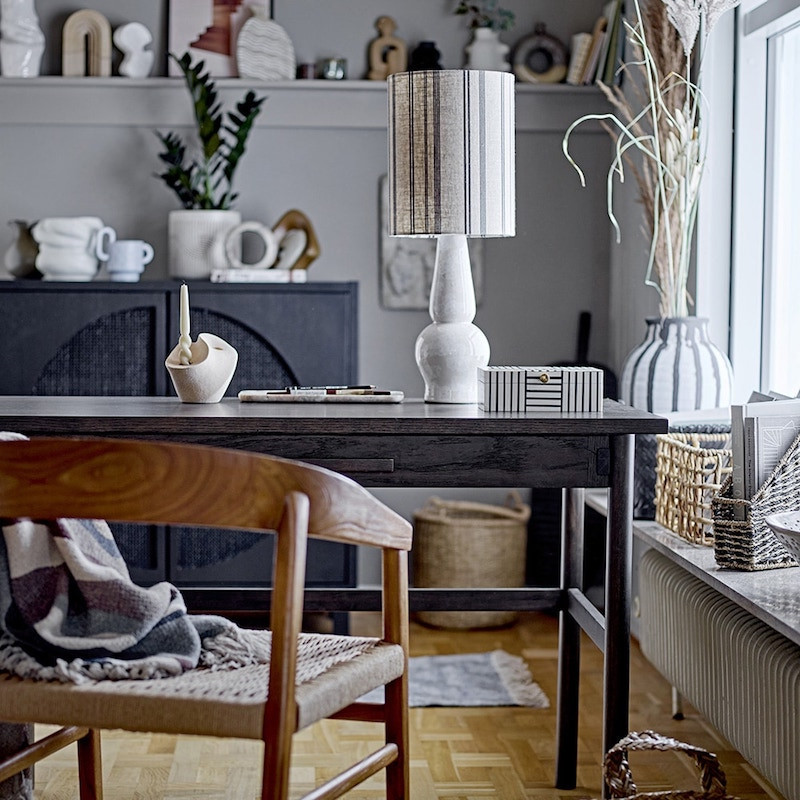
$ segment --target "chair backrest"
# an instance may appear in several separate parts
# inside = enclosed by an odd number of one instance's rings
[[[310,504],[309,535],[334,541],[409,550],[411,545],[411,525],[350,479],[313,465],[242,451],[163,442],[78,438],[40,438],[27,441],[0,442],[0,517],[48,519],[70,517],[146,523],[221,527],[272,531],[278,528],[288,493],[299,492],[307,496]]]

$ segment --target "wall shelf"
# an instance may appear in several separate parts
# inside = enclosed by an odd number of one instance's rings
[[[0,125],[138,126],[165,128],[192,124],[190,106],[185,86],[181,78],[67,78],[55,76],[31,78],[0,78],[0,106],[3,110]],[[256,126],[272,128],[379,129],[386,128],[385,83],[365,80],[333,81],[320,80],[264,82],[228,78],[215,81],[222,100],[226,105],[234,104],[248,88],[269,97],[264,111],[256,121]],[[559,84],[517,84],[517,131],[538,133],[561,132],[581,114],[607,111],[607,103],[597,89]],[[603,132],[598,126],[586,127],[586,132]]]

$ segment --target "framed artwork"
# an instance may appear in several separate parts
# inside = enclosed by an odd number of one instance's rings
[[[388,232],[388,178],[384,174],[380,179],[380,300],[382,307],[389,309],[418,310],[427,310],[428,306],[435,262],[437,240],[433,238],[405,237],[389,237]],[[483,251],[483,239],[471,238],[468,243],[476,301],[479,305],[482,299]]]
[[[168,40],[169,51],[179,56],[186,52],[190,52],[193,62],[202,59],[211,74],[216,77],[237,77],[236,60],[236,41],[241,27],[251,15],[253,7],[262,8],[270,18],[272,13],[272,0],[250,0],[246,3],[239,0],[169,0]],[[170,58],[168,68],[170,76],[177,76],[181,74],[179,69]]]

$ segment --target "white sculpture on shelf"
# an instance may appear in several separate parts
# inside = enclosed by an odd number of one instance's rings
[[[179,342],[167,357],[165,364],[179,398],[183,403],[215,403],[220,401],[229,385],[235,371],[238,360],[238,353],[232,346],[219,337],[208,333],[199,333],[197,341],[192,342],[190,332],[188,286],[183,284],[180,291],[180,333]]]
[[[41,59],[44,50],[45,38],[39,24],[33,0],[0,0],[0,74],[9,77],[34,77],[39,75]]]
[[[143,78],[149,76],[154,62],[154,52],[145,48],[153,42],[153,37],[149,29],[140,22],[131,22],[117,28],[113,35],[113,43],[124,55],[118,71],[121,76],[133,78]]]

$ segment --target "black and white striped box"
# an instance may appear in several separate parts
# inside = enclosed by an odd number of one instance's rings
[[[602,410],[603,388],[603,373],[601,369],[589,367],[486,366],[478,368],[478,405],[480,409],[488,411],[531,412],[535,411],[596,412]]]

